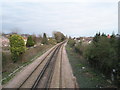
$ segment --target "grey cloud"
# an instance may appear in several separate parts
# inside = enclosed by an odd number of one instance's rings
[[[15,27],[22,28],[23,32],[28,33],[34,33],[32,32],[39,33],[47,32],[50,36],[52,32],[53,31],[58,29],[66,34],[74,36],[80,36],[78,35],[88,36],[92,35],[98,31],[100,31],[108,33],[112,33],[113,29],[116,33],[117,31],[117,4],[115,3],[37,3],[21,2],[23,3],[17,2],[13,2],[15,3],[4,3],[2,9],[3,7],[4,12],[3,13],[3,23],[4,21],[3,29],[9,29],[13,27],[14,28]]]

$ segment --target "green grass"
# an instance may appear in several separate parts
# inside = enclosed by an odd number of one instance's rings
[[[97,71],[89,66],[88,62],[80,55],[74,51],[74,49],[72,48],[68,45],[67,44],[66,48],[69,60],[73,70],[73,72],[77,79],[78,84],[80,88],[90,88],[105,87],[114,87],[113,85],[106,81],[108,80],[98,71]],[[85,67],[85,69],[82,69],[82,67]]]

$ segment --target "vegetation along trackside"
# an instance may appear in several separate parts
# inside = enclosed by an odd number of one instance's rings
[[[86,61],[90,67],[106,76],[107,79],[110,79],[107,81],[117,86],[118,88],[120,84],[120,51],[119,53],[120,49],[120,38],[116,36],[118,35],[113,34],[111,35],[107,35],[103,33],[101,34],[102,33],[97,33],[92,39],[90,43],[89,41],[87,40],[91,38],[87,38],[85,42],[84,38],[80,39],[82,38],[76,38],[78,39],[73,38],[69,38],[68,43],[69,46],[73,49],[74,49],[75,52],[80,54],[85,60],[83,61]]]

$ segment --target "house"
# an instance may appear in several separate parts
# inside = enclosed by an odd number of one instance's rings
[[[27,37],[23,37],[23,39],[25,43],[26,46],[27,41]]]
[[[83,43],[90,44],[92,42],[93,38],[94,37],[85,37],[82,39]]]

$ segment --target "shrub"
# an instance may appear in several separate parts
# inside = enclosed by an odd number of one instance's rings
[[[69,46],[74,47],[76,42],[74,41],[76,40],[70,39],[68,41]]]
[[[22,36],[15,34],[14,34],[9,38],[10,42],[10,50],[12,55],[12,59],[15,63],[17,61],[19,56],[23,53],[25,52],[26,46],[25,48],[25,43],[22,37]]]
[[[64,41],[66,39],[63,33],[59,32],[55,32],[53,33],[54,35],[55,40],[56,38],[57,43]]]
[[[29,47],[34,46],[35,42],[33,41],[32,36],[29,36],[27,40],[26,46]]]
[[[9,52],[2,52],[2,67],[4,68],[8,62],[12,62],[11,55],[11,53]]]
[[[86,52],[86,56],[89,61],[91,64],[92,65],[97,68],[99,67],[100,70],[103,70],[103,72],[107,73],[112,70],[112,68],[116,67],[115,66],[114,63],[116,59],[117,55],[117,53],[116,53],[114,48],[112,47],[111,46],[111,45],[108,38],[104,37],[100,37],[99,41],[98,42],[98,43],[90,45],[88,49],[87,50],[89,51]]]
[[[114,73],[115,82],[118,81],[119,81],[118,83],[120,83],[120,79],[119,75],[120,75],[119,71],[120,73],[120,61],[118,57],[119,57],[118,50],[119,46],[120,45],[116,43],[120,41],[116,41],[118,40],[113,36],[111,38],[107,38],[107,37],[102,35],[100,36],[96,35],[98,36],[93,37],[96,38],[92,40],[94,41],[89,45],[88,46],[86,50],[85,51],[84,55],[86,59],[87,59],[91,66],[93,66],[93,67],[106,75],[108,76],[106,77],[111,77],[111,73]],[[113,70],[114,68],[116,72],[113,72]]]
[[[52,38],[49,38],[49,39],[48,43],[54,45],[56,44],[56,40]]]
[[[45,32],[43,35],[42,42],[40,43],[44,44],[48,44],[48,40]]]
[[[81,42],[80,42],[76,44],[75,47],[75,51],[82,55],[83,55],[84,51],[86,47],[86,45],[85,45]]]

